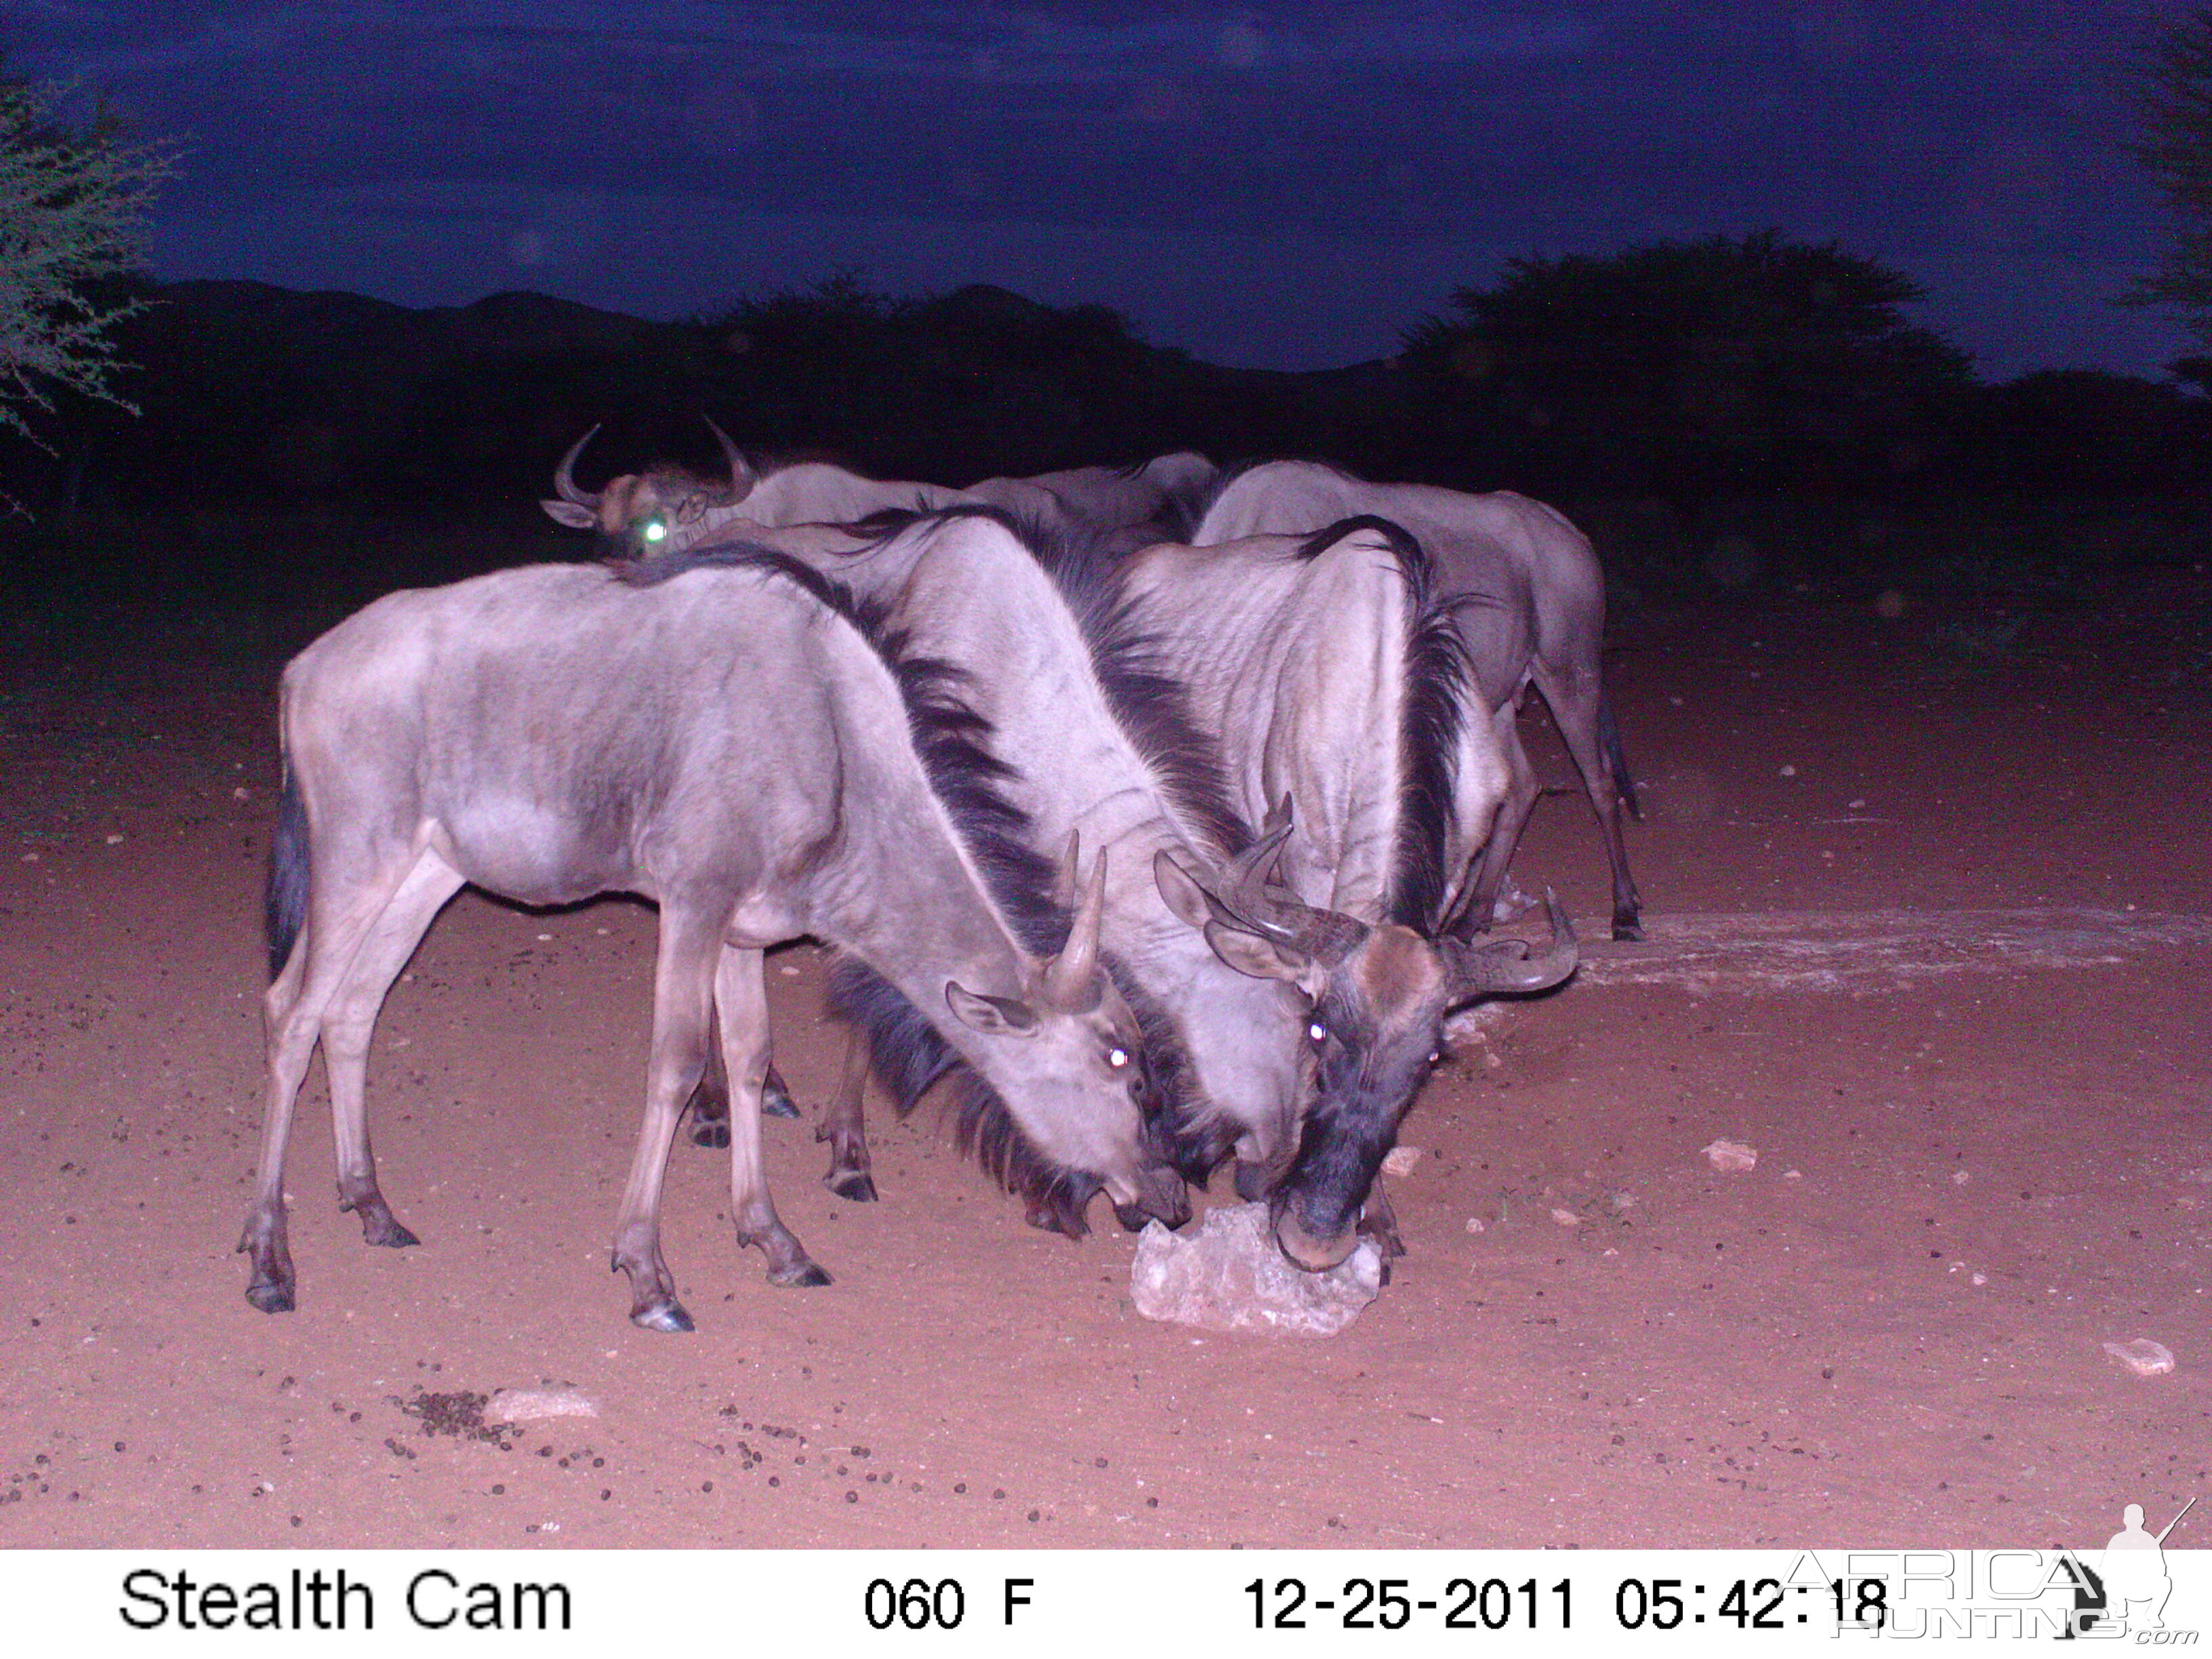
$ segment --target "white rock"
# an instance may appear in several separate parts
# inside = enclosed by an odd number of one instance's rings
[[[1424,1155],[1425,1148],[1411,1146],[1398,1146],[1386,1154],[1382,1163],[1382,1170],[1391,1176],[1403,1178],[1410,1174]]]
[[[1549,1214],[1555,1223],[1565,1227],[1578,1227],[1581,1224],[1581,1218],[1571,1211],[1562,1207],[1554,1206],[1550,1209]]]
[[[1469,1218],[1465,1224],[1465,1230],[1471,1234],[1480,1234],[1486,1231],[1486,1223],[1480,1218]]]
[[[1372,1242],[1363,1239],[1343,1263],[1323,1273],[1310,1273],[1290,1263],[1273,1239],[1267,1205],[1255,1203],[1213,1209],[1194,1232],[1178,1237],[1157,1221],[1148,1224],[1139,1238],[1131,1272],[1131,1296],[1136,1309],[1147,1318],[1216,1330],[1331,1335],[1347,1327],[1380,1291],[1382,1259]]]
[[[503,1389],[494,1391],[483,1413],[483,1419],[489,1423],[513,1423],[540,1419],[575,1417],[597,1417],[599,1413],[595,1401],[574,1387]]]
[[[1720,1138],[1700,1150],[1714,1169],[1724,1172],[1739,1172],[1750,1170],[1755,1167],[1759,1154],[1756,1149],[1739,1142]]]
[[[2161,1344],[2145,1337],[2124,1344],[2116,1341],[2106,1341],[2102,1346],[2104,1352],[2141,1376],[2148,1377],[2173,1371],[2176,1363],[2172,1352]]]

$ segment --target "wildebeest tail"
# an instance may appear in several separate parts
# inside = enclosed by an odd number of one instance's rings
[[[310,885],[308,828],[302,798],[288,756],[267,868],[264,896],[264,931],[269,955],[269,975],[272,981],[282,974],[305,922]]]
[[[1632,817],[1639,823],[1644,820],[1638,789],[1625,757],[1618,724],[1609,698],[1601,690],[1597,711],[1599,739],[1612,767],[1616,793]]]

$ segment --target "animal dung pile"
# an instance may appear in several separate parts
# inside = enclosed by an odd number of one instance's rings
[[[1363,1239],[1346,1261],[1324,1273],[1306,1273],[1285,1259],[1273,1237],[1267,1205],[1255,1203],[1214,1208],[1194,1233],[1179,1237],[1155,1220],[1141,1234],[1131,1272],[1131,1293],[1136,1310],[1148,1318],[1226,1332],[1285,1332],[1328,1337],[1346,1328],[1378,1294],[1382,1279],[1381,1255],[1372,1243]]]

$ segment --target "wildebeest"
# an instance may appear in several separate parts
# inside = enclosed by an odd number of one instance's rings
[[[851,524],[887,510],[930,512],[962,505],[994,506],[1026,522],[1092,536],[1127,530],[1139,532],[1132,539],[1171,539],[1188,533],[1216,472],[1211,462],[1190,452],[1176,452],[1126,468],[1089,467],[1022,477],[992,477],[960,489],[932,483],[873,479],[835,465],[809,460],[758,471],[717,423],[708,421],[724,454],[726,478],[708,479],[676,463],[655,463],[641,473],[620,475],[597,491],[586,491],[574,481],[574,465],[599,428],[591,428],[563,456],[555,471],[556,496],[540,502],[547,514],[567,527],[592,531],[640,552],[678,552],[741,536],[743,525]]]
[[[1272,1180],[1276,1239],[1293,1261],[1320,1270],[1344,1259],[1363,1223],[1391,1251],[1401,1249],[1377,1175],[1405,1113],[1440,1051],[1444,1012],[1481,994],[1546,989],[1571,974],[1577,955],[1571,926],[1553,903],[1551,947],[1532,957],[1517,941],[1479,947],[1437,933],[1504,790],[1504,773],[1443,601],[1430,595],[1430,567],[1417,542],[1393,523],[1359,517],[1301,538],[1261,537],[1212,547],[1156,545],[1125,564],[1119,579],[1131,626],[1150,636],[1224,746],[1232,800],[1271,830],[1218,885],[1187,872],[1181,902],[1193,919],[1211,915],[1210,939],[1245,972],[1294,988],[1310,1003],[1319,1085],[1289,1169]]]
[[[1012,769],[1003,787],[1048,845],[1072,834],[1110,856],[1115,876],[1105,898],[1102,945],[1145,1030],[1148,1070],[1158,1091],[1161,1138],[1188,1178],[1201,1184],[1232,1147],[1244,1164],[1280,1169],[1294,1146],[1310,1085],[1302,1009],[1208,945],[1209,913],[1173,908],[1163,891],[1158,860],[1215,878],[1251,836],[1224,793],[1218,748],[1189,719],[1181,687],[1156,670],[1147,641],[1123,625],[1109,569],[1083,541],[1061,539],[986,507],[965,507],[899,522],[880,518],[863,526],[747,527],[747,541],[647,556],[621,566],[629,580],[656,581],[703,563],[752,558],[763,547],[807,561],[884,607],[905,649],[956,669],[967,704],[993,728],[995,751]],[[872,1196],[860,1121],[860,1072],[852,1066],[822,1133],[834,1145],[830,1184],[849,1197]],[[912,1054],[898,1023],[873,1019],[878,1068],[904,1105],[941,1070],[941,1044]],[[846,974],[836,991],[839,1006],[865,1018],[876,1010],[867,988]],[[1032,1218],[1066,1229],[1062,1218],[1046,1212]]]
[[[659,1244],[662,1172],[683,1103],[702,1074],[714,1012],[733,1092],[732,1213],[741,1241],[762,1248],[774,1282],[817,1285],[827,1278],[777,1217],[761,1166],[757,1108],[769,1050],[761,958],[766,947],[807,933],[854,952],[974,1071],[964,1127],[996,1175],[1031,1194],[1106,1190],[1116,1202],[1181,1218],[1183,1188],[1150,1144],[1137,1021],[1098,966],[1098,927],[1109,871],[1094,859],[1060,954],[1044,960],[1015,928],[1002,893],[1048,880],[1049,868],[1026,869],[987,732],[931,664],[905,658],[871,616],[800,564],[702,571],[643,588],[594,567],[529,568],[382,599],[307,647],[286,669],[280,705],[285,782],[270,872],[266,1108],[258,1182],[240,1247],[253,1261],[248,1299],[269,1312],[295,1305],[282,1177],[294,1100],[319,1039],[330,1076],[342,1199],[374,1245],[415,1243],[380,1194],[365,1119],[365,1056],[378,1007],[437,911],[466,882],[526,903],[564,902],[618,890],[656,900],[661,913],[646,1109],[615,1232],[613,1262],[629,1275],[636,1323],[668,1331],[690,1328]]]
[[[1606,617],[1604,576],[1588,540],[1556,510],[1510,491],[1479,495],[1421,485],[1371,483],[1318,463],[1275,460],[1224,475],[1190,539],[1203,546],[1265,533],[1302,534],[1353,514],[1377,514],[1410,531],[1437,563],[1437,592],[1449,605],[1510,772],[1510,786],[1459,920],[1468,932],[1488,927],[1515,848],[1540,790],[1516,728],[1520,705],[1531,682],[1541,691],[1570,750],[1597,818],[1611,866],[1613,938],[1640,939],[1640,898],[1627,863],[1622,810],[1642,816],[1601,674],[1601,647]]]

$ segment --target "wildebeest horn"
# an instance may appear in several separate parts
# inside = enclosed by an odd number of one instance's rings
[[[1090,878],[1073,919],[1065,948],[1046,968],[1041,989],[1041,999],[1049,1006],[1066,1012],[1081,1012],[1096,1006],[1098,996],[1099,944],[1105,889],[1106,858],[1103,849],[1091,867]],[[1071,868],[1079,854],[1078,836],[1071,834],[1068,854]]]
[[[1533,955],[1525,941],[1508,940],[1474,947],[1457,940],[1442,941],[1452,967],[1455,1000],[1486,994],[1536,992],[1559,984],[1572,973],[1578,961],[1578,946],[1571,922],[1550,888],[1546,889],[1546,905],[1552,936],[1550,945]]]
[[[756,481],[756,475],[750,463],[731,438],[712,417],[702,416],[714,434],[724,454],[728,471],[727,501],[733,503],[749,495]]]
[[[1356,948],[1369,931],[1365,924],[1335,911],[1307,906],[1275,878],[1279,861],[1291,831],[1290,797],[1286,794],[1267,815],[1263,836],[1224,869],[1219,894],[1203,889],[1227,923],[1281,941],[1332,968]]]
[[[584,491],[575,483],[573,473],[574,464],[604,423],[595,423],[566,453],[557,466],[555,479],[556,493],[561,500],[577,505],[597,509],[601,501],[601,494]]]

